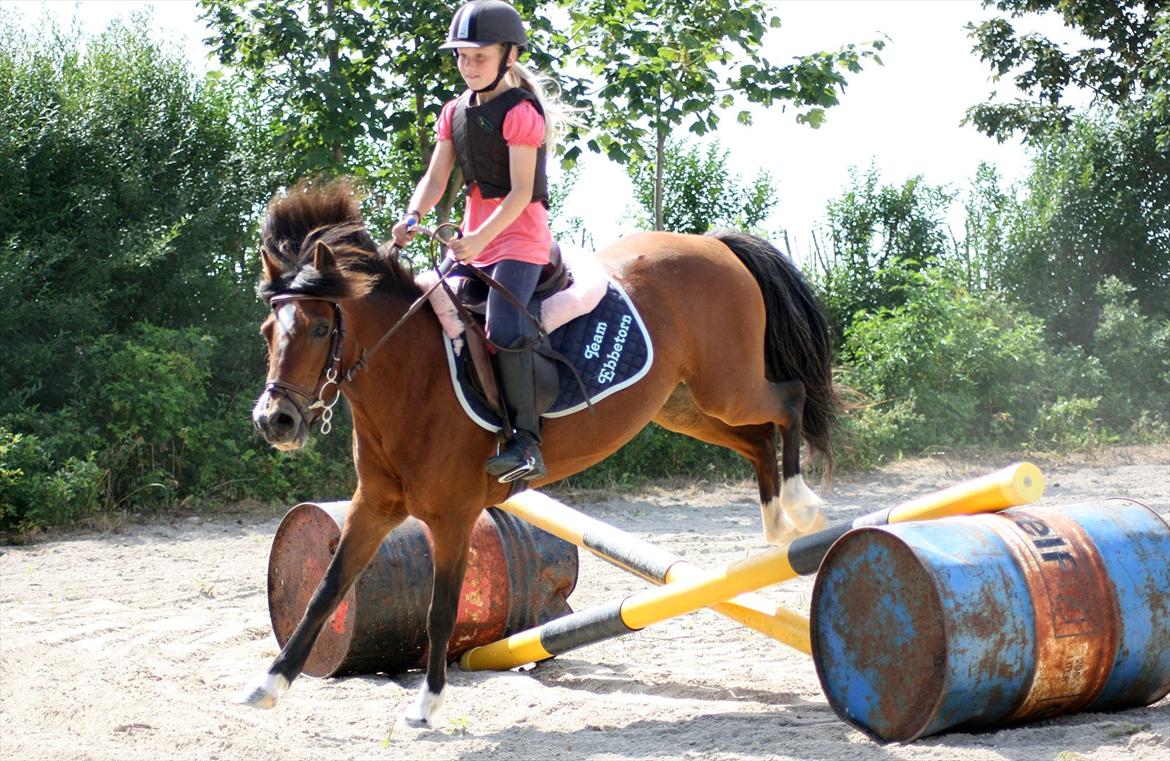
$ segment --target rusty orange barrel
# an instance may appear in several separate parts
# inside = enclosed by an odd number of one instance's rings
[[[836,542],[821,565],[811,601],[811,643],[818,676],[829,703],[842,719],[879,740],[906,742],[954,727],[985,727],[1040,719],[1062,714],[1148,705],[1170,693],[1170,525],[1151,509],[1130,500],[1105,500],[1095,503],[1058,507],[1020,507],[1002,513],[856,529]]]
[[[423,666],[427,650],[426,621],[433,577],[431,538],[424,524],[410,518],[388,536],[320,634],[303,671],[308,675],[324,677],[358,673],[398,673]],[[472,647],[489,643],[572,612],[566,599],[575,587],[578,571],[577,547],[494,508],[484,511],[473,530],[469,560],[448,655],[452,660]],[[274,634],[282,648],[299,622],[335,550],[349,502],[301,503],[287,513],[273,537],[268,566],[268,604]]]

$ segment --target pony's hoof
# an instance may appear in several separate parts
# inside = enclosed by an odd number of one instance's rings
[[[774,498],[767,503],[761,503],[761,516],[765,540],[768,544],[780,547],[787,547],[799,534],[792,522],[781,507],[780,499]]]
[[[417,716],[413,714],[413,708],[401,716],[400,723],[405,727],[413,729],[432,729],[430,721],[425,718]]]
[[[820,508],[823,502],[804,482],[802,477],[798,474],[784,481],[779,498],[781,506],[797,533],[801,535],[812,533],[823,529],[826,521]]]
[[[826,526],[826,519],[823,513],[817,507],[813,508],[814,513],[809,521],[807,520],[802,523],[794,520],[794,524],[798,532],[802,535],[812,534],[823,530]]]
[[[253,687],[245,688],[234,697],[233,702],[254,708],[269,709],[274,708],[277,704],[281,695],[288,689],[289,683],[286,678],[278,674],[265,674],[261,681]]]
[[[768,545],[780,548],[787,548],[795,539],[799,538],[800,534],[794,530],[783,532],[774,532],[765,530],[765,540]]]
[[[407,727],[419,729],[428,729],[433,728],[433,723],[442,707],[444,700],[444,694],[445,690],[437,694],[431,692],[425,683],[420,690],[416,702],[403,714],[401,721]]]

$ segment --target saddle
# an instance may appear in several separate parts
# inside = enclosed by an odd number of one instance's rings
[[[491,346],[486,334],[485,321],[488,296],[492,287],[488,279],[479,272],[479,276],[456,274],[447,276],[442,285],[465,327],[463,336],[471,363],[471,382],[505,422],[510,419],[496,376],[495,366],[491,359]],[[544,266],[528,307],[533,307],[537,316],[530,315],[539,332],[534,349],[534,366],[537,413],[542,414],[551,407],[559,392],[559,377],[555,362],[569,362],[553,349],[539,318],[541,302],[553,295],[570,287],[573,283],[572,274],[565,265],[559,245],[554,241],[550,248],[550,262]]]

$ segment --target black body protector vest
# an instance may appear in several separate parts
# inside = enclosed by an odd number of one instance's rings
[[[535,96],[522,87],[513,87],[482,105],[469,105],[473,93],[469,90],[459,97],[452,112],[452,139],[467,191],[473,183],[478,184],[483,198],[503,198],[511,190],[508,146],[502,133],[505,116],[514,107],[527,99],[543,117],[543,109]],[[545,146],[541,145],[537,150],[536,170],[532,200],[548,205]]]

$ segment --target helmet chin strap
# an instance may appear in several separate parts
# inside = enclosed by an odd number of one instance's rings
[[[476,94],[489,92],[493,91],[499,84],[506,74],[510,66],[508,60],[514,43],[505,43],[498,73],[492,83],[485,87],[480,89],[473,90]]]

